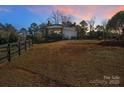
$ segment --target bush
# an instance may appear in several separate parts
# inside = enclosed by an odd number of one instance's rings
[[[78,38],[73,36],[71,38],[72,40],[76,40]]]

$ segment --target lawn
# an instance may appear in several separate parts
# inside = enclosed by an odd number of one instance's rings
[[[51,43],[41,44],[36,44],[30,49],[25,53],[19,57],[14,58],[11,63],[3,64],[0,67],[0,86],[124,86],[124,48],[120,47],[103,46],[98,44],[102,41],[90,40],[68,40],[66,41],[60,41]]]

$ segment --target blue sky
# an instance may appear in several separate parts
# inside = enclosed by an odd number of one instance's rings
[[[18,28],[25,27],[29,27],[31,23],[32,23],[34,22],[39,24],[43,22],[47,22],[48,15],[49,14],[45,13],[41,15],[38,14],[33,12],[34,11],[30,11],[27,6],[0,6],[1,10],[0,8],[0,22],[4,24],[6,23],[10,23],[17,27]]]

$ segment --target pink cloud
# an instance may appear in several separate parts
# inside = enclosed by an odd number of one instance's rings
[[[69,6],[55,6],[54,9],[57,9],[64,12],[65,14],[69,14],[75,16],[77,22],[80,22],[82,20],[88,20],[92,18],[94,16],[95,16],[97,21],[101,21],[107,19],[109,19],[118,12],[124,10],[124,6],[122,5],[123,6],[109,5],[111,6],[107,5],[87,5],[77,6],[79,5],[75,6],[77,5],[71,6],[71,5]]]
[[[76,6],[54,6],[55,11],[56,10],[59,10],[63,13],[69,15],[71,15],[79,17],[81,16],[79,12],[75,10],[77,9],[73,8]]]
[[[97,10],[99,6],[80,6],[76,5],[78,6],[74,5],[76,6],[55,6],[54,9],[57,9],[63,12],[63,13],[72,15],[76,17],[81,20],[84,19],[85,20],[89,20],[93,15],[94,17],[94,15]]]
[[[103,13],[105,13],[105,16],[104,17],[108,19],[109,19],[118,12],[123,10],[124,12],[124,6],[115,6],[114,8],[106,10],[107,11]]]
[[[108,5],[57,5],[55,6],[28,6],[28,10],[34,13],[36,13],[40,15],[44,15],[45,14],[50,15],[50,13],[54,10],[59,10],[65,14],[67,15],[71,15],[75,17],[76,20],[74,21],[78,21],[78,22],[82,20],[87,20],[91,19],[91,17],[95,16],[97,21],[105,19],[110,19],[113,15],[119,11],[124,10],[124,6]]]

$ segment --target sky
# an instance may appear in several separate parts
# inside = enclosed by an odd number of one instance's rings
[[[46,23],[52,12],[53,11],[59,10],[60,11],[66,15],[73,16],[73,21],[77,23],[77,24],[82,20],[89,20],[93,17],[95,17],[96,24],[100,24],[102,21],[110,19],[113,15],[120,11],[124,10],[124,4],[123,6],[113,5],[32,5],[34,6],[28,5],[27,6],[21,5],[22,6],[16,5],[10,5],[6,6],[4,5],[2,6],[1,4],[0,9],[0,22],[4,24],[7,23],[9,23],[13,25],[17,28],[19,29],[23,27],[29,27],[31,23],[35,23],[34,22],[39,24],[42,23]]]

